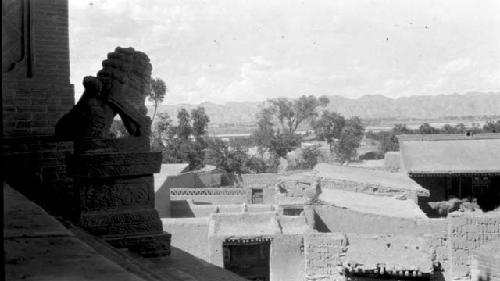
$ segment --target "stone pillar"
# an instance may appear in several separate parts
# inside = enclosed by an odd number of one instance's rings
[[[89,232],[103,238],[115,247],[124,248],[148,257],[166,255],[170,254],[170,234],[163,232],[162,223],[154,206],[154,186],[153,173],[159,172],[162,159],[161,152],[149,152],[149,139],[145,137],[130,137],[121,139],[83,139],[74,141],[74,154],[68,158],[68,171],[74,180],[75,189],[79,195],[79,212],[77,216],[78,223]]]

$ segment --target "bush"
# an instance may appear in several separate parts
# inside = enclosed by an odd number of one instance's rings
[[[299,165],[301,169],[313,169],[316,164],[318,163],[318,159],[320,155],[320,153],[319,146],[315,145],[313,146],[307,147],[303,149],[302,150],[302,156],[300,160],[299,161]]]

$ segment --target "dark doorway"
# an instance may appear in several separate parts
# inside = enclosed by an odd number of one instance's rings
[[[263,204],[263,189],[261,188],[252,188],[252,204]]]
[[[303,211],[304,211],[303,208],[284,208],[283,211],[283,215],[286,216],[300,216]]]
[[[224,242],[223,246],[224,264],[224,268],[233,272],[247,279],[255,281],[270,281],[270,241],[250,241],[247,239],[244,240],[238,241],[233,240]]]

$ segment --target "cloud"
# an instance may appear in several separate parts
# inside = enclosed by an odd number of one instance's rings
[[[84,1],[70,0],[70,33],[71,77],[77,96],[82,92],[81,81],[85,75],[95,75],[107,53],[117,46],[132,46],[148,54],[153,64],[153,75],[165,80],[169,89],[165,102],[174,103],[211,101],[221,103],[229,101],[263,100],[270,97],[285,96],[294,97],[304,94],[337,94],[352,97],[376,93],[395,97],[414,94],[429,93],[442,94],[472,90],[499,91],[500,55],[500,2],[492,0],[475,1],[471,0],[382,0],[338,1],[318,0],[314,1],[286,0],[266,1],[224,0],[202,1],[168,0],[100,0]]]
[[[445,64],[444,65],[441,70],[441,73],[446,74],[454,73],[463,71],[469,69],[469,68],[472,64],[472,62],[470,58],[457,58]]]

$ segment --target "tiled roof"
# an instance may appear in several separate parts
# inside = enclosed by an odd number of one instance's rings
[[[443,139],[437,140],[433,139],[413,140],[406,140],[400,139],[400,147],[403,167],[406,172],[415,174],[422,173],[434,174],[451,173],[500,173],[500,138],[487,138],[483,139],[468,138],[464,139]]]

